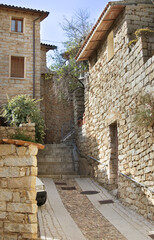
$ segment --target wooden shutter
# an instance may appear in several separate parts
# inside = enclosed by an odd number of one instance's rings
[[[11,56],[11,77],[24,78],[24,57],[21,57]]]

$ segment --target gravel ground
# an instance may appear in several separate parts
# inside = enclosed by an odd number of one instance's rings
[[[126,240],[126,238],[109,222],[106,218],[101,215],[99,211],[95,208],[89,200],[86,195],[80,194],[81,190],[81,189],[74,179],[70,179],[66,180],[55,180],[55,183],[59,182],[61,183],[65,183],[70,187],[75,186],[77,190],[62,190],[62,187],[67,187],[65,186],[55,184],[60,195],[64,205],[86,238],[88,240]]]

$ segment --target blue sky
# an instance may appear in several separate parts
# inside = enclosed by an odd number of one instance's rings
[[[44,20],[42,21],[41,26],[41,41],[46,43],[55,45],[59,47],[61,49],[62,45],[59,43],[65,40],[65,37],[59,25],[63,20],[63,16],[66,16],[66,18],[71,19],[71,17],[75,11],[75,10],[80,9],[86,9],[89,11],[91,20],[96,22],[96,21],[101,13],[108,2],[107,0],[45,0],[41,1],[37,0],[4,0],[0,3],[11,5],[19,6],[23,7],[36,9],[48,11],[50,12],[49,16]]]
[[[0,2],[0,3],[10,5],[18,6],[35,9],[40,10],[42,10],[50,12],[49,16],[41,22],[41,42],[48,44],[56,45],[61,52],[63,48],[62,41],[65,41],[65,36],[59,24],[63,22],[63,19],[64,15],[67,19],[71,19],[71,18],[76,10],[81,9],[88,10],[88,11],[90,15],[90,20],[95,23],[102,12],[109,1],[110,0],[4,0]],[[52,50],[48,52],[47,57],[47,66],[50,66],[52,64],[51,55],[53,55],[53,51]]]

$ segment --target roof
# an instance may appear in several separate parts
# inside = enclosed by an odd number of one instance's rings
[[[41,47],[42,51],[44,48],[46,51],[46,52],[50,50],[54,50],[57,49],[57,46],[43,43],[41,43]]]
[[[119,1],[112,1],[108,3],[89,34],[83,43],[83,44],[79,50],[75,58],[76,58],[77,61],[81,61],[88,60],[89,58],[97,47],[98,47],[101,41],[106,37],[114,23],[116,19],[117,19],[124,9],[126,5],[141,4],[153,4],[153,0],[121,0]]]
[[[121,4],[124,2],[109,2],[106,6],[102,13],[98,19],[96,23],[87,37],[84,42],[76,56],[77,61],[81,61],[88,60],[94,51],[98,46],[102,40],[106,35],[109,31],[111,27],[113,24],[125,7],[125,4]]]
[[[24,12],[28,13],[27,12],[31,13],[35,13],[41,16],[40,20],[42,21],[44,19],[49,15],[49,12],[41,10],[33,9],[22,7],[12,5],[0,4],[0,9],[5,9],[14,10],[20,12]]]

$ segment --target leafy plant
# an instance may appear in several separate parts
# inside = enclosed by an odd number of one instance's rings
[[[37,106],[37,103],[42,100],[38,100],[30,98],[30,96],[26,95],[18,95],[10,99],[8,97],[8,101],[7,103],[4,107],[2,111],[2,115],[11,126],[18,126],[22,123],[35,123],[35,131],[36,133],[35,138],[36,142],[38,142],[42,143],[44,138],[45,132],[44,134],[45,126],[44,121],[39,109]]]
[[[35,142],[33,138],[32,137],[27,135],[25,131],[21,131],[19,130],[17,131],[16,132],[16,133],[11,135],[11,137],[10,135],[11,139],[22,140],[24,141]]]
[[[154,31],[148,28],[143,28],[145,29],[137,29],[134,34],[135,34],[135,36],[136,38],[130,41],[128,44],[129,48],[132,44],[134,44],[138,41],[139,37],[141,34],[141,33],[145,33],[146,34],[150,32],[154,32]]]
[[[143,96],[141,96],[140,100],[140,104],[137,108],[135,113],[135,117],[134,120],[138,126],[145,127],[153,127],[154,125],[154,97],[148,93]]]

